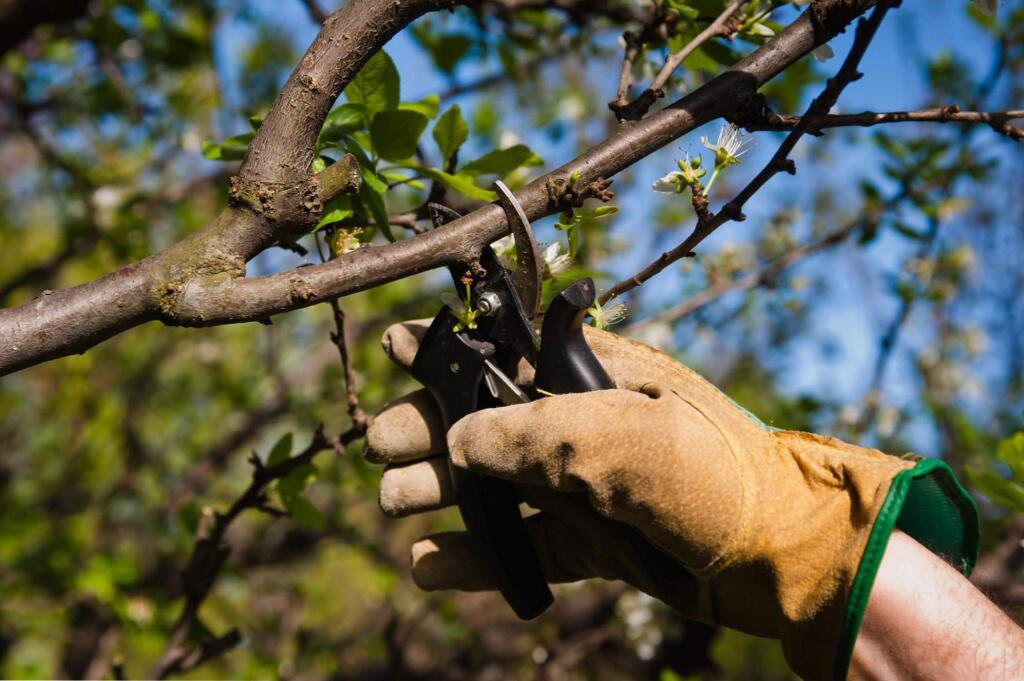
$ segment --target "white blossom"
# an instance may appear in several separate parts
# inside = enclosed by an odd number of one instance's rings
[[[625,304],[621,302],[611,304],[603,307],[599,302],[596,302],[588,311],[591,316],[593,326],[600,329],[607,329],[611,326],[622,321],[627,315],[627,310]]]
[[[514,269],[516,263],[515,250],[515,244],[513,236],[510,234],[492,243],[491,247],[497,257],[500,264],[507,269]]]
[[[564,272],[570,268],[572,264],[571,256],[567,253],[562,253],[562,244],[556,241],[545,247],[542,252],[542,256],[544,264],[544,276],[550,278],[558,275]]]
[[[740,163],[739,158],[750,149],[750,142],[736,126],[729,124],[721,126],[716,143],[712,144],[706,136],[700,137],[703,146],[715,154],[715,164],[716,168]]]
[[[681,171],[673,171],[653,182],[652,187],[653,191],[660,193],[671,194],[681,193],[686,186],[683,180]]]

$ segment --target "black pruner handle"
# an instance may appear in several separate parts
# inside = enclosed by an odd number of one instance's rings
[[[615,388],[614,383],[591,350],[583,336],[582,325],[588,310],[595,302],[596,292],[593,280],[588,277],[575,282],[563,290],[553,299],[546,312],[542,324],[541,343],[535,375],[535,388],[554,394],[574,393]]]
[[[527,534],[515,489],[511,482],[474,473],[449,465],[458,505],[464,522],[488,571],[495,576],[499,590],[519,618],[531,619],[542,613],[554,600],[545,578],[542,568]],[[454,319],[445,308],[438,314],[421,343],[411,368],[412,375],[428,389],[440,406],[446,431],[463,416],[493,404],[481,404],[480,395],[485,360],[494,355],[494,347],[453,332]]]
[[[615,388],[614,383],[588,345],[582,331],[584,319],[597,298],[593,279],[585,278],[575,282],[557,295],[548,308],[542,324],[541,343],[535,377],[535,387],[542,391],[553,394],[576,393]],[[663,582],[680,575],[685,570],[675,560],[651,544],[635,528],[632,533],[634,548],[656,583]]]

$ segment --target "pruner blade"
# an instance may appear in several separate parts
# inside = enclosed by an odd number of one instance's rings
[[[484,359],[484,378],[488,389],[492,396],[497,399],[505,406],[527,403],[531,401],[528,395],[509,377],[489,359]]]
[[[538,246],[527,217],[520,203],[504,183],[499,180],[495,182],[494,187],[498,195],[498,200],[506,215],[514,239],[516,252],[516,269],[510,274],[524,311],[531,320],[537,315],[540,306],[542,277],[542,264]]]

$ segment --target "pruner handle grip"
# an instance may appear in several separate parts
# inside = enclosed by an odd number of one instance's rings
[[[530,541],[519,508],[519,500],[513,483],[462,469],[450,464],[449,467],[460,513],[475,545],[477,556],[495,579],[499,590],[519,618],[532,619],[544,611],[553,601],[553,596],[546,582],[541,565]],[[423,340],[411,368],[412,375],[428,388],[440,407],[446,431],[463,417],[480,409],[498,405],[480,398],[485,362],[494,355],[494,347],[488,343],[474,341],[453,331],[454,319],[444,308],[436,317]]]
[[[547,310],[542,323],[541,342],[534,383],[539,392],[553,394],[577,393],[616,388],[614,383],[588,345],[582,331],[584,319],[597,298],[593,279],[584,278],[567,287],[554,298]],[[675,560],[649,543],[635,528],[631,533],[635,550],[648,570],[655,583],[664,582],[680,575],[685,571]]]

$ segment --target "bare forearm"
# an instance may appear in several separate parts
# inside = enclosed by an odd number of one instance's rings
[[[1024,631],[953,568],[905,534],[896,531],[891,538],[876,579],[855,648],[850,673],[850,679],[930,679],[972,678],[1001,679],[1021,678],[1024,668]]]

